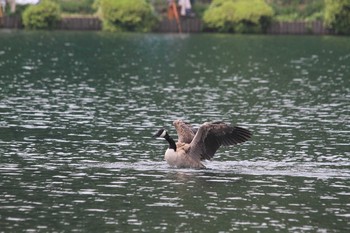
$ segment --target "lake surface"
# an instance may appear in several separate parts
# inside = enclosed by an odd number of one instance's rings
[[[348,37],[209,35],[112,34],[95,32],[31,32],[2,30],[0,37],[0,232],[271,232],[350,232],[350,42]],[[170,168],[163,159],[166,142],[152,139],[151,135],[164,126],[176,138],[172,121],[179,118],[198,126],[201,122],[219,120],[251,129],[254,135],[251,141],[233,148],[221,148],[212,161],[206,162],[207,170],[179,169]]]

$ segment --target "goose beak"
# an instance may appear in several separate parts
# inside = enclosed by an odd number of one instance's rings
[[[159,132],[157,132],[151,136],[153,137],[151,138],[158,138],[159,136]]]

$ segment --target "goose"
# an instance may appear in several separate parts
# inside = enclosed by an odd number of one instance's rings
[[[227,146],[234,145],[245,142],[251,138],[252,134],[249,130],[238,126],[234,126],[220,121],[214,122],[205,122],[197,129],[193,128],[190,124],[180,120],[175,120],[173,123],[178,135],[178,140],[177,144],[172,137],[168,134],[167,130],[163,128],[158,130],[153,136],[155,138],[163,138],[168,142],[169,146],[165,153],[164,157],[166,161],[171,167],[186,168],[204,169],[207,168],[203,165],[202,160],[210,160],[214,155],[220,146]]]

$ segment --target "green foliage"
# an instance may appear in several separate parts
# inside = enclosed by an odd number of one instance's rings
[[[269,24],[273,15],[273,9],[264,2],[264,0],[214,0],[209,7],[205,12],[203,18],[204,22],[208,28],[216,31],[225,32],[236,32],[243,33],[260,32],[265,31]]]
[[[10,5],[11,4],[6,4],[6,6],[4,10],[3,8],[5,15],[18,15],[18,16],[22,15],[23,11],[29,6],[27,5],[18,5],[17,3],[16,7],[16,11],[15,12],[11,12]]]
[[[350,34],[350,0],[325,0],[325,12],[324,16],[325,24],[332,29],[337,33],[342,34]]]
[[[99,8],[99,13],[103,23],[103,29],[107,31],[133,31],[146,32],[151,30],[156,25],[157,19],[155,12],[151,4],[147,3],[149,2],[145,0],[97,0],[95,6]]]
[[[307,21],[322,20],[323,16],[324,0],[307,0],[309,1],[301,0],[290,0],[286,1],[278,0],[273,0],[270,4],[276,13],[275,18],[278,21]]]
[[[54,0],[55,2],[59,4],[62,11],[62,12],[66,13],[75,14],[93,14],[95,10],[94,10],[92,6],[94,2],[94,0],[73,0],[75,1],[67,0]]]
[[[208,8],[210,4],[206,2],[201,2],[197,0],[192,6],[192,10],[195,14],[195,16],[199,18],[203,18],[204,13]]]
[[[60,20],[60,10],[59,5],[49,0],[43,0],[37,5],[32,5],[25,9],[22,15],[23,23],[26,29],[50,29],[54,28],[55,24]]]

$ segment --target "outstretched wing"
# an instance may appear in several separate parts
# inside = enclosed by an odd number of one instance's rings
[[[198,130],[190,145],[191,147],[190,152],[191,156],[196,156],[203,160],[206,159],[211,159],[220,146],[227,146],[234,145],[245,142],[250,139],[252,135],[250,131],[246,129],[236,126],[232,126],[228,124],[221,122],[214,122],[212,123],[204,123]]]
[[[185,122],[181,120],[176,120],[173,122],[173,126],[174,125],[178,135],[178,142],[185,143],[191,143],[197,131],[197,129],[194,129],[190,124]]]

